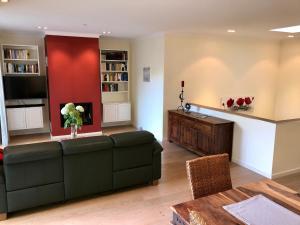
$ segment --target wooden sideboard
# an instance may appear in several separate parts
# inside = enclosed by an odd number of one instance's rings
[[[202,114],[193,112],[187,113],[181,111],[173,110],[168,111],[168,140],[188,149],[202,156],[205,155],[211,155],[215,154],[228,153],[231,160],[232,151],[233,129],[234,122],[215,117],[207,116],[206,117]]]

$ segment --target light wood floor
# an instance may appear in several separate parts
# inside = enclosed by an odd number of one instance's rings
[[[173,144],[168,143],[164,143],[164,150],[162,160],[162,178],[157,186],[146,186],[133,188],[110,194],[101,196],[100,195],[89,198],[64,203],[16,213],[9,215],[9,219],[0,223],[2,225],[10,224],[17,225],[52,225],[56,224],[75,225],[95,225],[136,225],[169,224],[171,216],[170,206],[191,199],[185,168],[185,161],[191,159],[196,158],[197,156]],[[235,164],[231,164],[231,174],[234,187],[242,184],[261,180],[263,177],[249,170]],[[300,174],[282,178],[277,181],[296,190],[300,191]],[[117,132],[120,130],[108,129],[105,133]]]

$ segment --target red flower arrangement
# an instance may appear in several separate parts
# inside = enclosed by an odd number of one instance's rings
[[[227,107],[228,108],[232,110],[242,110],[246,111],[250,109],[252,104],[254,100],[254,97],[247,97],[243,98],[241,97],[236,100],[236,102],[233,98],[229,98],[226,103]],[[221,104],[225,107],[225,103]]]

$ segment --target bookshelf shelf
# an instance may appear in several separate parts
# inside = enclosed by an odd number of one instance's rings
[[[128,83],[128,81],[102,81],[102,83]]]
[[[121,62],[125,63],[128,61],[126,60],[101,60],[102,63],[107,63],[105,62],[112,63],[121,63],[119,62],[123,63]]]
[[[115,93],[128,93],[128,91],[103,91],[102,93],[108,94]]]
[[[28,62],[38,62],[38,59],[8,59],[6,58],[2,60],[7,61],[13,61]]]
[[[14,72],[16,73],[5,73],[5,75],[21,75],[19,76],[24,75],[39,75],[39,73],[20,73]]]
[[[102,71],[102,73],[128,73],[128,71]]]

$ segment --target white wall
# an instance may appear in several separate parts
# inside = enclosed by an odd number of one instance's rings
[[[300,172],[300,140],[299,136],[300,132],[300,121],[290,121],[286,122],[278,123],[276,131],[276,140],[274,158],[273,173],[273,177],[277,177],[286,175],[298,172]]]
[[[278,67],[280,48],[279,42],[275,41],[232,37],[211,37],[195,35],[181,34],[166,34],[165,59],[165,100],[164,104],[165,108],[164,112],[165,116],[165,136],[167,129],[167,110],[176,108],[179,103],[178,97],[180,89],[180,81],[185,79],[185,91],[186,101],[197,103],[214,107],[221,107],[220,101],[222,97],[233,96],[255,96],[255,106],[252,114],[263,117],[271,118],[273,117],[276,88],[276,81],[278,73]]]
[[[285,40],[281,42],[280,67],[278,80],[275,113],[277,119],[281,119],[300,118],[300,38],[291,39]]]
[[[201,108],[193,107],[192,110],[198,112],[208,115],[217,117],[232,121],[234,122],[233,151],[232,149],[232,161],[238,164],[269,178],[272,178],[273,170],[273,164],[274,150],[276,130],[276,124],[256,119],[248,118],[241,116],[223,112]]]
[[[142,128],[153,133],[158,140],[162,141],[163,129],[163,109],[164,101],[163,103],[164,80],[164,36],[151,36],[153,37],[141,38],[133,40],[131,44],[132,56],[132,65],[131,69],[132,73],[132,83],[131,83],[133,110],[134,125],[138,128]],[[143,67],[150,67],[151,78],[149,82],[143,82]]]

